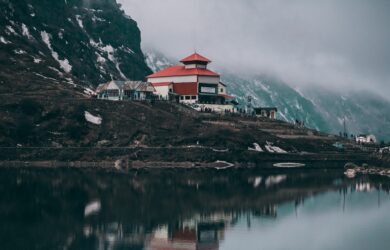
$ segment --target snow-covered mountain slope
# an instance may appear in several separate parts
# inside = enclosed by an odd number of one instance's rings
[[[312,102],[318,111],[331,127],[331,131],[342,131],[344,118],[346,123],[347,131],[352,134],[365,133],[372,133],[378,137],[379,139],[389,141],[390,139],[390,102],[375,94],[366,92],[359,92],[341,93],[319,88],[307,88],[302,90],[303,95]]]
[[[37,81],[44,82],[48,84],[76,84],[93,87],[100,83],[113,79],[129,79],[140,80],[151,72],[145,63],[145,59],[140,47],[141,39],[137,23],[125,14],[115,0],[96,0],[92,1],[76,0],[63,0],[59,1],[47,0],[0,0],[0,78],[1,82],[0,91],[13,92],[27,88]]]
[[[359,92],[352,92],[347,94],[335,92],[322,88],[308,88],[296,89],[281,81],[276,78],[266,76],[242,77],[236,73],[224,72],[220,72],[222,76],[222,81],[228,85],[228,89],[230,93],[238,97],[240,103],[246,105],[247,96],[253,97],[253,106],[276,106],[279,110],[279,118],[293,123],[297,119],[305,122],[306,126],[322,131],[337,134],[343,130],[343,124],[345,118],[348,134],[374,133],[379,139],[389,141],[390,137],[390,102],[376,95]],[[149,51],[146,54],[148,66],[155,71],[174,64],[174,60],[168,59],[158,52]]]

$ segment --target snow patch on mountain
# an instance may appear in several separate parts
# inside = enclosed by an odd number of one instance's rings
[[[4,44],[10,44],[11,42],[7,40],[2,36],[0,36],[0,42]]]
[[[101,125],[102,121],[102,118],[99,116],[92,115],[90,112],[86,111],[85,111],[84,115],[86,120],[87,121],[93,124],[97,125]]]
[[[81,29],[85,29],[84,28],[83,22],[80,15],[76,15],[76,19],[78,24]]]
[[[32,37],[29,31],[29,30],[25,24],[23,22],[22,27],[22,34],[28,38],[28,39],[32,39]]]
[[[18,34],[15,30],[14,28],[9,25],[7,25],[6,28],[6,33],[9,35],[14,34],[12,35],[18,36]]]
[[[51,52],[53,58],[58,62],[60,66],[66,73],[70,73],[72,69],[72,67],[67,59],[61,60],[59,57],[58,53],[53,50],[50,40],[50,38],[49,34],[45,31],[41,31],[41,36],[42,40],[47,46]]]

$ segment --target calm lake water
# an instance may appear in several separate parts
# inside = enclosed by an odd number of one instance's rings
[[[276,172],[261,170],[181,170],[145,170],[121,174],[104,171],[81,170],[15,169],[0,169],[0,249],[118,249],[183,250],[299,249],[390,249],[390,177],[360,176],[354,179],[348,179],[338,170],[327,171],[323,170]]]

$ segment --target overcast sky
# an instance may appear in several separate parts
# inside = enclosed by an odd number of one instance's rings
[[[123,5],[123,9],[137,21],[142,32],[143,46],[146,48],[150,47],[162,52],[170,57],[180,59],[196,50],[213,60],[214,69],[224,67],[236,72],[251,74],[265,73],[274,75],[291,84],[299,86],[315,84],[340,88],[345,87],[350,89],[371,88],[384,95],[390,96],[390,1],[383,0],[259,0],[117,0]]]

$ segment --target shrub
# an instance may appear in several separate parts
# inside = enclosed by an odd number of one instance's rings
[[[20,102],[19,107],[21,111],[21,112],[27,115],[34,115],[41,112],[42,108],[42,106],[36,101],[32,99],[24,99]]]

